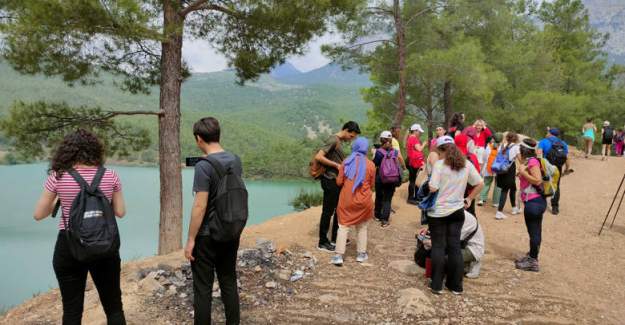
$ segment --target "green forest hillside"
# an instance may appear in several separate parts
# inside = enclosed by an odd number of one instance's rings
[[[322,84],[300,85],[282,83],[264,75],[259,81],[242,86],[236,85],[234,72],[229,71],[193,74],[182,86],[182,143],[183,157],[198,155],[191,132],[192,123],[203,116],[216,116],[222,123],[224,144],[229,149],[240,155],[245,162],[248,176],[273,177],[290,177],[303,175],[309,158],[318,141],[309,137],[327,133],[329,128],[334,131],[342,121],[353,120],[364,122],[369,105],[363,102],[360,92],[361,78],[352,83],[347,77],[342,84]],[[60,79],[21,75],[5,64],[0,63],[0,115],[5,114],[15,101],[32,102],[42,100],[53,102],[66,102],[72,105],[98,106],[108,110],[156,110],[158,106],[158,92],[155,88],[151,95],[132,95],[116,88],[112,78],[103,78],[103,83],[92,86],[77,85],[69,88]],[[152,144],[149,150],[131,155],[129,162],[156,163],[157,136],[156,118],[152,116],[125,117],[136,126],[148,128],[152,134]],[[10,144],[0,135],[0,143],[5,151],[10,149]]]

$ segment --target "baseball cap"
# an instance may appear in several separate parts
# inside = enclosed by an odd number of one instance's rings
[[[608,121],[604,121],[603,125],[605,126],[609,126],[610,124],[610,122]]]
[[[424,133],[424,131],[421,126],[420,124],[414,124],[410,127],[410,131],[417,131],[423,133]]]
[[[442,136],[436,139],[436,146],[439,147],[446,144],[454,144],[454,140],[449,136]]]
[[[550,134],[557,137],[558,136],[560,135],[560,130],[557,128],[550,128],[549,131]]]
[[[380,138],[390,139],[393,138],[392,133],[389,131],[384,131],[380,134]]]
[[[495,132],[494,138],[496,143],[501,143],[503,140],[503,133],[499,132],[497,132],[496,134]]]

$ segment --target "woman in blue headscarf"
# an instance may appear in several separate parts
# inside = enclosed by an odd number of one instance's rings
[[[359,263],[368,260],[367,249],[367,226],[369,221],[373,216],[373,193],[372,189],[375,185],[375,175],[376,169],[374,163],[367,158],[369,143],[367,139],[363,137],[359,137],[353,142],[351,155],[344,161],[339,170],[339,174],[336,180],[338,185],[342,187],[337,208],[339,227],[335,250],[336,254],[332,259],[332,263],[338,266],[342,266],[348,234],[350,227],[355,227],[357,231],[357,250],[358,254],[356,259]]]

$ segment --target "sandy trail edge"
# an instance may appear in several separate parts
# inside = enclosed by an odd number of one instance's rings
[[[471,309],[457,320],[472,323],[473,318],[491,323],[551,323],[574,324],[578,323],[621,324],[625,321],[625,261],[623,257],[625,245],[625,212],[620,213],[613,228],[600,237],[596,235],[617,186],[625,170],[625,159],[614,158],[606,163],[595,158],[586,160],[577,158],[574,162],[575,173],[562,179],[561,215],[555,217],[546,212],[543,227],[543,242],[541,250],[541,273],[527,273],[514,270],[512,259],[527,250],[527,236],[522,216],[511,216],[507,206],[508,220],[494,221],[494,209],[486,206],[477,211],[487,239],[487,249],[481,279],[465,281],[465,301],[486,301],[485,312],[478,314]],[[356,289],[374,289],[383,294],[405,288],[406,282],[426,292],[426,283],[420,278],[415,281],[403,274],[385,275],[387,263],[394,259],[409,259],[414,247],[411,239],[418,227],[416,208],[405,204],[405,186],[395,196],[394,207],[397,211],[388,230],[383,230],[372,224],[370,232],[370,252],[375,270],[380,269],[385,272],[361,272],[355,269],[359,279],[354,283],[350,269],[344,267],[340,271],[324,265],[329,255],[314,251],[320,207],[271,219],[264,223],[247,228],[242,239],[242,247],[252,246],[258,236],[276,241],[279,249],[296,244],[310,249],[321,260],[318,277],[312,285],[330,290],[340,296],[341,287],[337,283],[348,283]],[[180,251],[164,256],[158,256],[124,263],[122,271],[123,297],[127,318],[131,324],[161,323],[157,316],[145,314],[144,301],[137,288],[136,275],[138,270],[160,264],[178,265],[184,261]],[[0,320],[1,324],[59,323],[62,311],[58,289],[37,296],[12,309]],[[105,319],[97,298],[97,292],[91,288],[86,294],[84,324],[103,324]],[[316,297],[306,296],[292,306],[300,309],[300,321],[293,319],[295,323],[307,323],[302,315],[311,314],[309,320],[316,319],[322,323],[341,323],[340,319],[328,319],[316,315]],[[440,298],[428,296],[438,314],[450,317],[458,312],[449,297]],[[335,303],[342,311],[359,309],[351,302],[342,299]],[[389,311],[391,319],[394,302],[374,306],[384,315]],[[561,307],[561,313],[546,310],[549,305]],[[284,318],[274,323],[286,323],[288,319]],[[271,315],[265,315],[267,321],[271,323]],[[261,311],[248,311],[254,315]],[[403,323],[400,318],[394,322]]]

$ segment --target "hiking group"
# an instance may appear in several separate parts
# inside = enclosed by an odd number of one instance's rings
[[[625,128],[619,128],[615,130],[611,125],[609,121],[603,121],[603,126],[601,129],[601,160],[606,161],[612,154],[613,149],[616,157],[625,157]],[[582,128],[584,145],[584,154],[585,158],[589,158],[592,154],[596,136],[595,136],[598,132],[592,118],[588,118]]]
[[[542,220],[550,199],[552,214],[557,215],[560,209],[560,175],[571,173],[568,147],[558,128],[548,128],[545,138],[539,141],[523,138],[514,132],[496,133],[481,118],[466,128],[464,113],[455,113],[447,127],[436,127],[432,141],[422,143],[423,128],[418,123],[410,126],[404,139],[406,159],[400,146],[401,128],[393,127],[380,133],[371,149],[368,138],[360,136],[361,131],[357,123],[352,121],[345,124],[339,132],[329,137],[311,160],[311,176],[320,180],[323,193],[323,205],[320,219],[318,249],[334,253],[330,262],[338,267],[346,263],[345,255],[349,229],[354,228],[356,232],[356,261],[362,263],[369,258],[367,247],[367,231],[373,218],[384,228],[389,227],[394,211],[391,204],[396,188],[402,184],[402,176],[407,169],[408,177],[407,203],[415,208],[414,213],[421,216],[421,224],[428,227],[419,231],[415,261],[420,265],[428,264],[431,272],[431,291],[436,294],[442,293],[443,285],[455,295],[463,292],[463,277],[474,278],[479,275],[484,249],[484,235],[478,221],[476,206],[486,205],[492,191],[491,204],[498,209],[494,218],[501,220],[508,218],[503,210],[509,197],[512,215],[523,213],[529,238],[529,249],[527,254],[515,260],[515,268],[539,272],[538,258],[542,234]],[[342,145],[351,142],[351,154],[346,155]],[[421,172],[425,172],[419,185],[417,181]]]
[[[521,213],[521,201],[529,238],[529,253],[514,262],[520,270],[539,271],[538,259],[542,232],[542,219],[550,196],[552,214],[559,214],[560,176],[571,172],[568,148],[558,128],[549,128],[546,137],[538,142],[530,138],[521,139],[515,132],[494,133],[482,119],[468,127],[464,127],[464,114],[457,113],[447,127],[436,127],[434,139],[423,144],[421,138],[425,130],[417,123],[409,127],[405,140],[405,159],[400,144],[402,129],[397,126],[381,132],[372,147],[356,122],[346,122],[339,132],[329,137],[311,160],[310,174],[320,181],[323,192],[323,206],[320,218],[318,249],[334,253],[330,263],[339,266],[344,264],[350,229],[356,232],[356,261],[362,263],[368,261],[367,234],[373,218],[384,228],[391,226],[392,202],[397,187],[402,185],[404,170],[408,170],[408,203],[428,228],[419,230],[415,261],[422,266],[431,266],[431,291],[436,294],[442,293],[443,285],[454,294],[463,294],[463,277],[474,278],[479,275],[485,245],[483,232],[479,224],[476,207],[485,205],[492,190],[492,205],[498,208],[496,219],[505,219],[504,208],[509,195],[513,215]],[[120,279],[120,239],[116,218],[122,218],[126,212],[120,178],[114,170],[104,167],[104,145],[93,133],[80,129],[67,135],[53,153],[43,192],[35,207],[34,218],[40,220],[61,211],[52,263],[59,284],[63,307],[63,324],[81,324],[87,275],[91,275],[109,324],[125,324]],[[216,118],[208,117],[195,122],[192,135],[203,155],[196,161],[193,185],[194,199],[184,253],[192,268],[194,324],[210,324],[213,282],[216,273],[226,316],[226,324],[240,324],[240,313],[236,266],[240,237],[248,217],[248,196],[242,177],[243,167],[240,159],[220,146],[221,128]],[[606,139],[612,136],[618,153],[623,151],[623,131],[612,132],[607,121],[602,131],[604,149],[613,144]],[[597,131],[590,119],[583,129],[585,139]],[[349,156],[343,149],[343,144],[352,142]],[[422,172],[424,181],[416,184]]]

